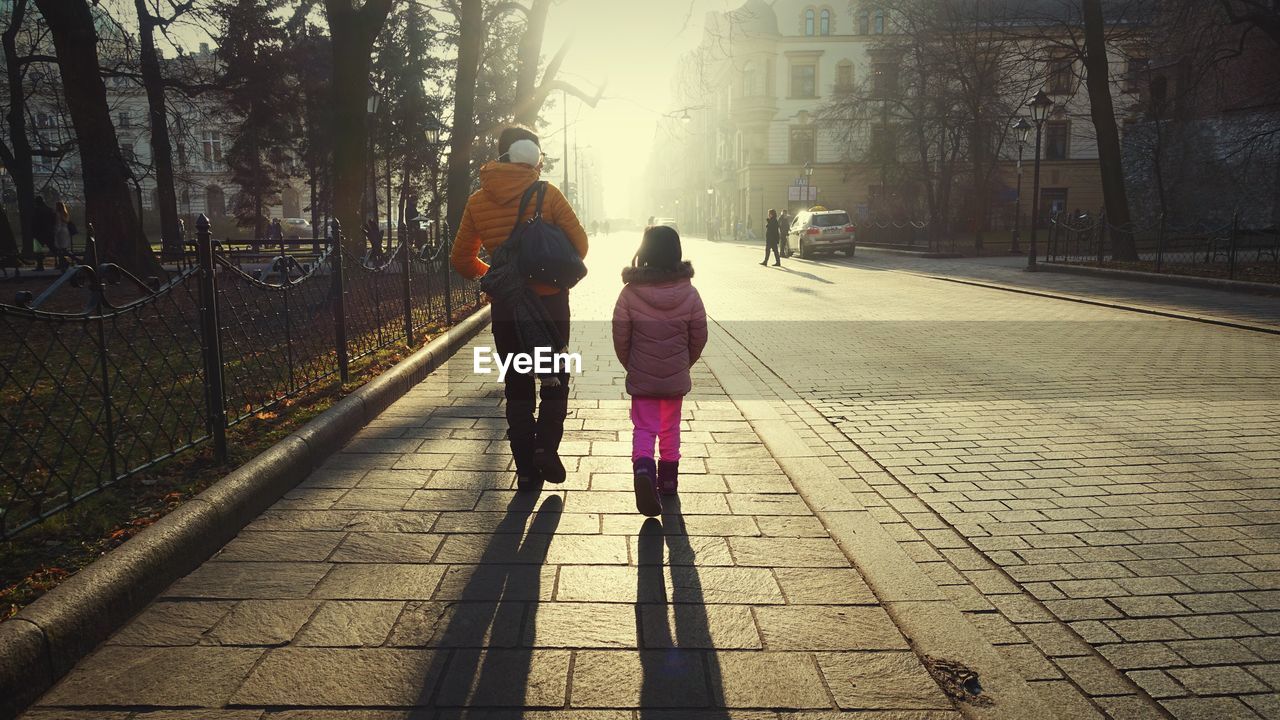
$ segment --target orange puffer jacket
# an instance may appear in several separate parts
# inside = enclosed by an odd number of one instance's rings
[[[486,274],[490,266],[477,256],[482,245],[490,254],[507,240],[516,222],[521,197],[531,184],[539,179],[540,171],[532,166],[518,163],[488,162],[480,169],[481,189],[472,194],[468,200],[451,251],[451,264],[463,277],[475,279]],[[542,211],[543,218],[563,231],[580,256],[586,257],[588,246],[587,234],[561,191],[549,184]],[[561,291],[556,287],[539,283],[530,283],[530,287],[539,295],[552,295]],[[531,218],[534,212],[535,197],[521,220]]]

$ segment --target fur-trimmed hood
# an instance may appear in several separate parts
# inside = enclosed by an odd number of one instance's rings
[[[690,261],[683,261],[674,269],[670,270],[647,267],[627,267],[622,270],[622,279],[624,284],[635,285],[654,285],[674,282],[682,280],[690,280],[694,275],[694,270]]]

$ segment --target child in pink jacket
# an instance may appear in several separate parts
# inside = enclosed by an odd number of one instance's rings
[[[645,230],[640,248],[631,265],[622,271],[624,286],[613,312],[613,338],[616,355],[626,369],[626,391],[632,396],[631,417],[634,426],[632,456],[637,510],[650,518],[661,513],[663,496],[677,493],[682,398],[691,390],[690,368],[700,357],[708,338],[706,313],[698,292],[692,285],[693,265],[682,260],[680,240],[676,230],[658,225]],[[655,437],[660,449],[660,460],[655,466],[654,453]]]

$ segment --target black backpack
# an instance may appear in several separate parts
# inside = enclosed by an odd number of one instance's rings
[[[543,220],[542,208],[547,189],[546,181],[539,181],[532,184],[522,196],[515,225],[506,243],[516,251],[515,256],[521,276],[528,280],[551,285],[561,289],[573,288],[587,273],[587,269],[581,257],[560,228]],[[521,221],[535,192],[537,197],[534,215],[527,221]]]

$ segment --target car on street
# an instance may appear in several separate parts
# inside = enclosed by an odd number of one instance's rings
[[[312,226],[310,222],[303,218],[285,218],[281,221],[285,237],[292,239],[303,239],[312,237]]]
[[[659,217],[654,219],[653,226],[667,226],[679,232],[677,221],[673,218],[663,218]]]
[[[856,246],[856,228],[848,212],[843,210],[811,209],[799,212],[795,217],[791,227],[793,240],[791,244],[796,250],[801,258],[811,258],[820,253],[829,254],[840,250],[847,256],[853,256]]]

